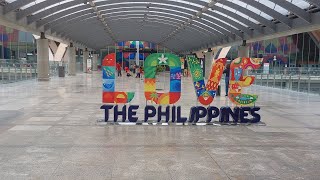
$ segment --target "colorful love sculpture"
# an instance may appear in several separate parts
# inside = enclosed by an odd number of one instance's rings
[[[115,70],[116,60],[116,55],[115,53],[111,53],[104,57],[103,61],[102,62],[103,84],[103,94],[102,99],[103,103],[111,103],[122,104],[129,103],[134,97],[135,92],[116,92],[115,89],[115,85],[116,83],[115,78],[115,74],[116,68]]]
[[[181,63],[180,58],[172,54],[166,53],[156,53],[148,56],[144,64],[145,81],[144,85],[145,95],[146,100],[152,103],[159,104],[173,104],[177,102],[180,98],[181,94]],[[159,65],[165,65],[169,66],[170,70],[170,92],[166,93],[160,93],[156,91],[156,74],[157,66]]]
[[[156,53],[148,56],[144,64],[144,70],[145,76],[144,85],[145,97],[148,102],[159,104],[174,104],[181,98],[181,63],[180,58],[175,55],[167,53]],[[255,78],[251,76],[245,76],[243,72],[247,69],[258,69],[261,65],[263,58],[237,58],[230,64],[229,99],[236,105],[250,105],[256,102],[258,97],[257,95],[245,94],[241,94],[243,87],[247,87],[253,84]],[[203,71],[200,65],[200,61],[195,57],[189,56],[187,60],[191,73],[196,94],[199,102],[203,105],[210,105],[213,101],[219,85],[227,59],[223,58],[216,60],[212,68],[207,84],[204,82]],[[108,55],[104,58],[102,63],[103,73],[103,103],[111,103],[122,104],[129,103],[134,97],[135,92],[115,92],[115,76],[116,54],[113,53]],[[167,65],[170,69],[170,92],[166,93],[158,92],[156,90],[156,73],[158,65]]]
[[[230,71],[229,92],[228,96],[232,103],[236,105],[248,105],[252,104],[256,102],[258,97],[257,95],[243,94],[241,94],[242,90],[243,87],[247,87],[253,84],[255,77],[251,76],[244,76],[245,70],[252,69],[257,69],[260,67],[263,60],[262,58],[238,58],[233,61],[232,62],[230,66]]]
[[[212,103],[216,94],[222,75],[226,62],[227,58],[222,58],[215,61],[214,65],[212,67],[210,75],[206,86],[203,75],[203,71],[201,67],[200,62],[197,57],[187,57],[187,61],[190,68],[191,74],[192,77],[195,90],[199,102],[203,105],[208,105]]]

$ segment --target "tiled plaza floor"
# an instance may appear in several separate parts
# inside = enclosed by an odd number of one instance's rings
[[[53,78],[48,82],[38,82],[34,80],[9,84],[0,85],[0,179],[137,179],[182,179],[281,179],[320,179],[320,96],[312,95],[256,86],[247,90],[260,96],[257,105],[261,107],[262,120],[267,126],[111,126],[103,126],[97,125],[97,120],[103,119],[103,111],[99,109],[101,105],[101,74],[79,74],[75,77]],[[131,104],[145,105],[143,90],[143,81],[138,79],[123,77],[118,80],[117,89],[122,90],[128,89],[136,92],[136,96]],[[178,104],[184,107],[183,112],[187,114],[190,106],[197,105],[191,78],[183,78],[183,96]],[[225,96],[217,97],[213,105],[219,107],[230,104]],[[168,89],[168,85],[159,82],[158,88]],[[170,77],[159,77],[161,81]]]

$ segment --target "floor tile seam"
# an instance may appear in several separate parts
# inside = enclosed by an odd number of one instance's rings
[[[216,162],[220,169],[222,169],[219,164],[215,161],[209,152],[205,149],[205,152],[206,150],[207,154],[209,154],[209,156]],[[271,167],[276,173],[277,176],[279,176],[278,172],[272,167]],[[255,176],[259,176],[253,171],[252,171],[254,175]],[[222,172],[226,173],[227,176],[230,180],[230,178],[226,172],[224,171]],[[281,146],[287,150],[289,150],[287,147]],[[234,139],[232,135],[231,137],[233,139]],[[276,145],[275,147],[277,147]]]
[[[19,125],[22,126],[20,125],[35,126],[49,126],[49,125],[53,127],[71,127],[73,126],[78,127],[76,126],[81,127],[87,126],[90,127],[98,127],[94,124],[51,124],[53,125],[49,124],[24,124],[18,123],[14,124],[13,123],[9,124],[0,124],[0,126],[7,126],[11,125],[15,126]]]
[[[281,128],[293,128],[291,129],[296,128],[302,128],[311,129],[320,130],[320,126],[318,127],[314,127],[308,126],[302,127],[288,126],[284,126],[272,125],[268,125],[270,126],[265,126],[262,128],[267,128],[265,129],[270,128],[278,128],[276,129]],[[257,127],[259,127],[258,125]]]
[[[317,135],[317,132],[314,132],[318,130],[316,129],[312,129],[311,131],[307,132],[291,131],[287,131],[285,128],[287,127],[284,127],[280,128],[276,128],[279,130],[275,131],[270,130],[268,131],[255,131],[261,135],[267,135],[276,134],[281,135],[279,134],[286,135],[296,135],[294,136],[306,134],[307,135],[311,134],[315,134],[316,133]],[[309,127],[308,129],[310,129]]]
[[[282,175],[280,174],[284,174],[280,172],[282,171],[276,171],[272,166],[271,168],[276,172],[277,172],[277,175],[280,176]],[[283,148],[286,150],[287,150],[287,152],[293,151],[291,150],[293,149],[288,149],[288,147],[280,147]],[[294,154],[298,156],[296,157],[299,157],[299,154],[296,154],[294,150],[293,152]],[[297,162],[299,162],[298,160]],[[296,168],[297,168],[297,167],[296,166]]]
[[[113,157],[111,161],[108,160],[110,159],[106,159],[109,161],[104,160],[98,161],[92,161],[92,163],[85,160],[80,160],[78,159],[75,161],[70,160],[66,159],[61,160],[61,163],[69,163],[77,165],[81,165],[95,167],[97,166],[100,167],[110,162],[113,162],[112,163],[112,168],[110,168],[111,172],[114,167],[116,163],[116,161],[114,157]],[[65,154],[64,158],[66,156]],[[97,152],[92,152],[95,153]],[[109,165],[108,167],[110,167]]]
[[[298,157],[300,157],[301,154],[298,154],[297,151],[293,151],[293,155],[294,154]],[[287,147],[283,147],[288,151],[292,151],[292,149],[288,149]],[[296,161],[300,164],[298,165],[301,165],[300,161]],[[317,148],[315,149],[320,149],[320,146]]]
[[[313,113],[299,114],[294,114],[288,113],[284,114],[282,113],[280,114],[279,112],[278,116],[284,117],[282,116],[289,117],[301,117],[299,118],[307,117],[320,116],[317,114]]]
[[[111,169],[111,179],[117,178],[115,178],[120,176],[113,176],[113,173],[116,167],[116,166],[115,167],[116,163],[117,163],[116,158],[113,159],[114,160],[114,163]],[[135,173],[134,173],[134,176],[135,176]],[[121,177],[121,176],[120,177]]]
[[[132,148],[138,148],[142,147],[149,148],[157,148],[161,147],[165,148],[172,147],[177,147],[176,145],[174,146],[170,146],[160,145],[156,146],[152,145],[153,146],[143,144],[137,145],[131,145],[125,144],[120,146],[116,146],[112,144],[108,145],[95,144],[85,145],[74,144],[70,147],[75,148],[89,148],[87,149],[94,148],[113,148],[117,149]],[[46,148],[55,148],[53,147],[60,148],[66,148],[71,146],[65,145],[58,145],[56,144],[51,146],[46,144],[23,145],[5,145],[1,144],[0,147],[5,148],[14,148],[29,147],[34,146]],[[232,148],[236,147],[241,148],[255,148],[260,147],[267,148],[264,146],[259,145],[253,146],[251,145],[241,146],[237,144],[231,146],[225,145],[227,146],[216,144],[214,145],[205,145],[199,146],[193,145],[188,147],[193,148],[201,147],[205,149],[212,147],[221,148]],[[304,145],[300,145],[302,146],[283,146],[281,147],[288,149],[286,150],[290,150],[293,148],[300,148],[307,147]],[[320,149],[320,145],[315,146],[309,147],[312,148],[316,149]],[[275,145],[273,146],[269,146],[269,148],[277,148],[278,146],[279,145]],[[186,148],[186,146],[178,146],[181,148]]]
[[[231,180],[231,179],[224,169],[223,169],[213,157],[206,149],[207,148],[203,148],[205,147],[201,144],[201,142],[195,140],[191,140],[195,143],[193,144],[199,144],[205,152],[213,161],[220,169],[227,177],[229,180]]]
[[[173,174],[171,172],[167,166],[166,165],[166,169],[168,173],[171,180],[175,180],[172,178],[174,178]]]
[[[72,145],[69,150],[70,151],[67,151],[63,157],[62,157],[60,162],[58,164],[54,171],[53,170],[52,175],[54,175],[59,167],[61,166],[64,161],[64,160],[67,156],[67,153],[70,153],[71,149],[72,151],[73,146],[74,145]],[[54,146],[55,148],[57,147],[55,146]]]
[[[278,129],[282,130],[282,132],[290,134],[295,134],[293,135],[302,134],[310,134],[315,133],[315,131],[309,128],[303,127],[282,127]],[[291,130],[288,131],[287,129],[292,129],[290,130],[294,129],[305,129],[308,130],[303,132],[301,131],[289,131]],[[307,132],[308,131],[310,132]]]
[[[62,119],[67,118],[65,117],[69,114],[65,114],[61,116],[60,115],[58,116],[62,118],[58,121],[57,122],[61,121]],[[73,112],[73,111],[72,110],[72,112]]]
[[[300,124],[301,122],[304,126],[308,126],[308,124],[307,124],[303,121],[299,121],[292,118],[290,120],[295,122],[296,123]],[[276,115],[282,118],[286,119],[286,116],[282,114],[280,114]]]
[[[8,128],[2,129],[4,131],[0,132],[0,137],[1,139],[1,135],[8,132],[8,130],[14,127],[16,125],[6,125],[2,126],[0,123],[0,127],[6,127]]]
[[[0,145],[0,149],[3,148],[14,149],[18,149],[18,150],[22,148],[28,148],[32,147],[45,148],[56,149],[54,148],[61,149],[73,148],[73,144],[72,146],[68,145],[47,145],[39,144],[35,144],[33,145]]]
[[[275,172],[276,172],[275,176],[281,177],[279,173],[274,167],[270,165],[269,167],[271,167],[271,169]],[[262,176],[260,175],[256,175],[258,174],[254,171],[252,171],[255,176]],[[268,174],[268,176],[269,176],[269,175]]]

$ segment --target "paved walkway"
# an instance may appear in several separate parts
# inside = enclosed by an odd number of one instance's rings
[[[319,179],[320,175],[320,96],[315,95],[311,96],[288,91],[256,86],[247,91],[260,95],[257,105],[263,109],[259,112],[267,126],[225,126],[221,127],[209,126],[98,126],[96,121],[103,118],[103,111],[99,109],[101,105],[101,83],[100,74],[79,74],[75,77],[53,78],[48,82],[37,82],[33,80],[10,84],[0,85],[0,179],[133,179],[237,179]],[[118,80],[118,89],[130,89],[136,91],[137,95],[131,104],[145,104],[143,93],[143,81],[138,79],[124,77]],[[178,105],[185,107],[185,111],[197,103],[190,78],[184,78],[183,83],[183,96]],[[213,105],[217,106],[228,105],[229,101],[222,95],[216,98]],[[168,89],[166,85],[159,83],[159,88]]]

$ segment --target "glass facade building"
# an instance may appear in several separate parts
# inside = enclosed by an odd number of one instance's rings
[[[1,63],[16,64],[25,64],[36,63],[36,41],[32,34],[32,33],[22,31],[1,25],[0,26],[0,55]]]
[[[250,48],[250,57],[264,58],[264,63],[269,63],[271,69],[283,70],[285,68],[300,68],[304,70],[307,70],[311,68],[320,68],[320,54],[319,43],[313,32],[308,33],[302,33],[284,37],[277,38],[250,43],[247,44]],[[238,57],[238,46],[233,46],[230,50],[227,56],[228,59],[232,60]]]

